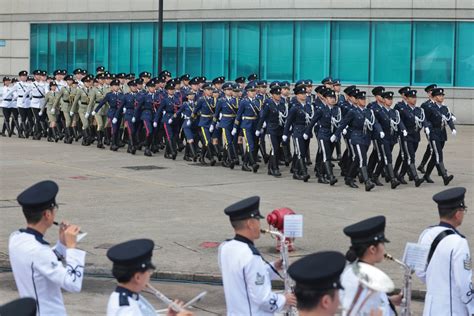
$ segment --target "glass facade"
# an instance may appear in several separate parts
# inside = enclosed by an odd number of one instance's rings
[[[174,75],[188,73],[192,76],[203,75],[210,79],[222,75],[231,80],[254,72],[268,80],[286,80],[294,82],[299,79],[312,79],[317,81],[328,75],[341,79],[343,84],[406,85],[423,86],[434,82],[446,87],[474,87],[474,43],[471,38],[474,31],[474,22],[386,21],[237,21],[233,22],[165,22],[163,40],[163,68],[171,71]],[[123,23],[31,24],[30,69],[42,68],[51,72],[55,69],[64,68],[71,71],[79,66],[93,73],[98,65],[102,65],[112,72],[138,73],[146,70],[157,74],[158,36],[157,22]]]

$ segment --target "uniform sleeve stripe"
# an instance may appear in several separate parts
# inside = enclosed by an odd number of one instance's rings
[[[251,305],[249,296],[248,291],[247,282],[245,274],[245,267],[243,270],[243,278],[245,285],[246,295],[249,308],[249,312],[251,316],[252,314]]]

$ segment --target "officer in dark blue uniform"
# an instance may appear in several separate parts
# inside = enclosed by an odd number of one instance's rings
[[[367,152],[370,145],[371,133],[376,132],[381,139],[385,136],[378,123],[372,110],[366,108],[366,93],[363,91],[359,91],[355,97],[357,102],[357,107],[348,112],[333,135],[331,137],[331,142],[337,141],[346,126],[351,127],[351,134],[350,138],[351,144],[355,150],[355,155],[347,176],[345,184],[353,188],[359,187],[354,182],[354,180],[357,175],[358,171],[361,173],[362,179],[365,184],[365,190],[369,191],[373,189],[375,185],[371,181],[368,175],[367,166]]]
[[[395,189],[400,183],[394,174],[392,162],[392,152],[394,145],[398,143],[398,138],[407,136],[406,128],[400,118],[399,111],[390,108],[393,102],[393,92],[383,92],[381,95],[383,101],[383,105],[378,103],[372,107],[376,118],[385,134],[385,137],[376,141],[378,148],[379,160],[374,164],[372,179],[376,182],[382,171],[384,168],[386,179],[391,182],[391,188]]]
[[[280,82],[281,92],[281,98],[280,102],[282,105],[284,110],[282,113],[283,126],[285,125],[288,114],[291,107],[291,100],[290,93],[291,95],[290,84],[287,80]],[[282,142],[281,145],[279,159],[282,161],[278,161],[278,164],[283,163],[287,166],[289,166],[291,162],[292,158],[291,148],[290,141],[286,142]],[[291,130],[288,135],[291,140]]]
[[[412,180],[414,180],[416,187],[420,186],[424,182],[424,178],[418,178],[418,176],[415,165],[415,156],[420,140],[420,130],[424,128],[427,135],[430,133],[429,123],[425,119],[425,114],[422,108],[416,106],[417,90],[410,90],[405,93],[406,101],[406,105],[399,106],[399,111],[401,119],[407,130],[407,136],[402,139],[402,145],[404,157],[404,161],[399,175],[399,179],[404,177],[404,173],[408,172]]]
[[[404,160],[404,154],[403,145],[400,141],[400,149],[395,163],[394,170],[395,175],[402,185],[403,184],[407,184],[407,183],[404,179],[404,177],[400,177],[399,172],[402,164]],[[407,99],[405,95],[405,94],[412,89],[408,86],[406,86],[399,89],[398,92],[402,98],[402,100],[396,103],[394,107],[394,109],[400,112],[401,108],[402,108],[407,105],[406,101]]]
[[[222,165],[231,169],[234,168],[237,159],[237,152],[234,143],[234,138],[231,133],[233,128],[235,119],[238,111],[235,98],[233,96],[233,84],[229,82],[222,84],[222,88],[224,92],[224,97],[218,99],[212,123],[210,128],[211,132],[218,128],[222,129],[222,134],[224,149],[224,153],[222,161]]]
[[[242,170],[247,171],[253,171],[255,174],[260,166],[256,163],[257,139],[255,135],[256,126],[258,122],[260,101],[256,99],[256,91],[257,85],[255,81],[250,81],[246,87],[247,95],[246,97],[242,99],[239,105],[237,114],[232,132],[234,136],[237,134],[237,129],[241,128],[246,144],[246,153],[244,154]]]
[[[443,104],[444,98],[444,89],[440,88],[435,88],[430,92],[434,102],[429,106],[425,108],[426,119],[430,122],[431,130],[429,134],[429,139],[432,150],[432,154],[425,173],[424,178],[429,183],[433,182],[430,177],[430,175],[435,165],[443,179],[444,185],[448,185],[453,178],[453,175],[448,175],[444,165],[443,154],[443,149],[447,138],[446,125],[448,125],[452,131],[452,135],[456,135],[456,131],[452,115],[448,107]]]
[[[195,117],[199,114],[200,116],[198,125],[200,129],[199,132],[201,140],[203,147],[201,151],[201,155],[200,160],[201,164],[206,164],[205,160],[206,154],[209,159],[211,166],[214,166],[216,162],[215,158],[214,158],[217,154],[211,141],[211,134],[209,130],[210,126],[211,126],[215,110],[215,105],[212,96],[213,87],[208,83],[204,83],[202,87],[203,89],[203,96],[198,100],[193,112],[193,116]]]
[[[271,98],[267,98],[264,103],[256,129],[255,135],[258,137],[264,132],[263,126],[266,125],[266,133],[269,135],[271,143],[271,149],[268,166],[268,175],[272,175],[279,178],[281,175],[279,168],[279,157],[284,125],[284,121],[283,116],[286,112],[285,104],[281,100],[281,88],[278,84],[274,84],[270,90]]]
[[[225,82],[225,77],[223,76],[219,76],[221,77],[217,77],[212,80],[212,84],[215,89],[218,90],[218,94],[219,94],[218,98],[220,98],[224,97],[224,93],[222,87]],[[215,103],[216,105],[217,103],[217,99]]]
[[[197,155],[196,143],[195,142],[198,128],[197,124],[197,120],[193,119],[192,116],[196,104],[195,99],[196,93],[190,89],[186,91],[187,97],[187,101],[185,101],[175,114],[175,117],[182,117],[183,119],[182,128],[187,142],[185,151],[183,159],[189,161],[197,161],[198,156]]]
[[[432,93],[431,93],[433,89],[437,88],[437,84],[433,84],[429,85],[424,89],[428,96],[428,99],[424,102],[422,103],[420,107],[426,112],[430,106],[434,104]],[[426,149],[421,162],[417,169],[422,173],[424,174],[425,172],[425,166],[428,162],[429,158],[430,158],[432,153],[432,149],[430,143],[430,141],[427,145]]]
[[[153,123],[153,119],[156,105],[158,102],[158,95],[155,89],[155,82],[151,80],[146,84],[148,92],[142,96],[143,98],[142,102],[138,104],[138,106],[135,111],[134,116],[135,120],[141,120],[145,129],[145,147],[144,156],[152,156],[151,148],[152,138],[154,127],[158,127],[158,124]]]
[[[330,158],[331,158],[331,143],[330,138],[335,129],[333,124],[335,117],[332,115],[336,113],[333,111],[336,101],[336,96],[334,91],[328,88],[325,92],[325,101],[328,103],[315,109],[315,113],[310,123],[306,128],[303,138],[306,140],[312,137],[312,129],[317,123],[319,127],[316,133],[316,135],[318,142],[318,152],[315,164],[319,165],[318,170],[322,170],[324,169],[329,182],[323,181],[321,173],[319,176],[318,183],[328,183],[333,186],[337,181],[337,180],[333,174]]]
[[[118,130],[120,126],[120,116],[121,118],[120,112],[117,119],[116,115],[116,111],[124,104],[124,95],[119,92],[120,81],[115,79],[111,81],[111,92],[107,93],[105,97],[101,100],[99,104],[92,113],[93,116],[103,107],[105,103],[109,103],[109,109],[107,115],[109,122],[112,126],[112,139],[111,143],[110,150],[117,151],[119,147],[118,146],[118,139],[119,135]]]
[[[164,158],[171,159],[175,160],[177,155],[177,150],[175,145],[174,132],[174,115],[177,110],[178,102],[181,102],[175,96],[175,80],[171,80],[166,84],[165,89],[167,93],[167,96],[161,100],[160,106],[156,112],[154,119],[154,123],[161,123],[164,129],[165,133],[165,138],[166,148]]]
[[[368,172],[369,176],[372,180],[372,182],[378,186],[383,186],[383,184],[379,181],[378,176],[374,177],[373,174],[375,167],[378,162],[382,160],[382,140],[378,139],[377,135],[372,134],[372,143],[373,145],[372,152],[369,158],[368,165]],[[367,105],[367,109],[375,109],[373,108],[384,109],[384,101],[382,95],[385,91],[385,88],[382,86],[377,86],[372,89],[372,93],[375,98],[375,100]]]
[[[293,174],[293,178],[307,182],[310,177],[307,172],[305,160],[306,160],[307,142],[303,137],[304,131],[309,124],[312,118],[313,111],[312,104],[306,103],[306,89],[304,85],[300,85],[294,88],[294,93],[296,97],[295,103],[294,103],[289,111],[288,117],[286,121],[282,138],[283,142],[287,142],[290,130],[292,130],[293,141],[295,149],[292,166]]]
[[[131,91],[124,95],[124,102],[122,106],[116,112],[115,117],[117,118],[119,113],[123,113],[124,124],[127,129],[128,133],[128,145],[127,152],[135,155],[136,149],[136,131],[135,127],[136,119],[134,119],[134,114],[136,109],[143,100],[143,94],[138,93],[136,80],[132,80],[127,83]]]
[[[346,146],[346,148],[338,164],[341,169],[341,176],[346,176],[354,155],[350,141],[350,129],[346,128],[343,132],[343,136]],[[358,90],[354,84],[345,88],[344,91],[345,95],[344,98],[339,100],[339,107],[341,108],[341,112],[342,118],[354,107],[353,102],[354,104],[354,96]]]

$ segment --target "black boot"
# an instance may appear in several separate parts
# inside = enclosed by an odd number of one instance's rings
[[[192,157],[190,155],[190,144],[188,143],[186,143],[184,151],[183,160],[188,161],[192,161]]]
[[[192,159],[195,163],[196,162],[198,158],[198,156],[196,152],[194,142],[192,143],[188,143],[189,145],[190,155],[191,153]]]
[[[415,164],[413,163],[409,165],[408,168],[410,175],[413,179],[415,183],[415,186],[418,187],[424,182],[424,178],[419,178],[417,173]]]
[[[206,148],[206,153],[210,161],[210,165],[213,166],[217,163],[216,162],[213,150],[214,146],[213,148],[212,144],[208,144],[211,146]]]
[[[266,151],[266,143],[264,138],[261,138],[259,144],[259,148],[263,158],[265,164],[267,164],[270,158]]]
[[[120,148],[125,146],[125,142],[123,141],[124,137],[124,130],[123,128],[119,128],[118,132],[116,132],[117,137],[116,144]]]
[[[104,132],[102,131],[98,131],[97,148],[102,148],[103,150],[104,146],[103,142]]]
[[[380,182],[379,177],[381,173],[383,166],[383,164],[379,161],[376,165],[372,175],[372,182],[377,186],[382,186],[384,185]]]
[[[118,136],[118,132],[117,130],[113,135],[112,133],[111,140],[110,150],[113,151],[117,151],[119,147],[117,144],[118,139],[119,135]]]
[[[305,182],[306,182],[309,180],[310,176],[307,172],[307,165],[305,161],[305,158],[301,157],[297,162],[298,166],[297,165],[298,172],[294,173],[294,177],[295,179],[295,174],[297,175],[297,179],[302,180]]]
[[[111,130],[108,126],[106,129],[105,127],[105,134],[104,132],[105,139],[104,137],[104,142],[103,142],[105,146],[109,146],[111,141]]]
[[[151,136],[147,136],[146,139],[146,144],[145,148],[144,155],[150,157],[152,156],[151,147]]]
[[[367,192],[371,190],[375,187],[374,183],[371,182],[369,177],[368,174],[367,168],[368,167],[364,166],[360,168],[360,173],[365,184],[365,189]]]
[[[249,167],[248,163],[249,165],[249,153],[245,153],[243,156],[242,163],[242,167],[240,168],[244,171],[246,171],[250,172],[253,170]]]
[[[440,162],[438,165],[438,169],[442,176],[443,180],[445,186],[447,186],[454,177],[455,176],[451,175],[448,176],[447,172],[444,166],[444,162]]]
[[[268,175],[271,175],[275,177],[280,177],[281,175],[281,174],[278,167],[278,162],[275,155],[271,155],[269,159],[268,166]]]
[[[425,166],[429,160],[429,159],[431,155],[431,146],[428,144],[424,154],[421,162],[417,169],[419,171],[423,174],[427,171],[425,171]]]
[[[434,183],[430,176],[435,166],[435,160],[431,158],[427,165],[427,167],[423,176],[424,180],[428,183]]]
[[[227,144],[226,152],[227,152],[228,167],[231,169],[234,169],[235,165],[235,160],[234,158],[232,144]]]
[[[52,130],[53,135],[55,142],[58,142],[60,139],[58,128],[57,126],[55,127],[53,127]]]
[[[129,137],[129,143],[131,148],[130,149],[130,153],[133,155],[137,154],[136,153],[137,148],[136,147],[136,135],[132,134]]]
[[[337,180],[333,173],[333,172],[330,160],[323,163],[325,164],[324,165],[326,170],[327,178],[329,179],[329,183],[331,186],[338,182],[337,181]]]
[[[250,152],[248,153],[249,163],[251,167],[253,172],[256,173],[258,171],[259,167],[259,166],[256,162],[255,157],[252,152]]]
[[[52,129],[53,128],[49,127],[47,133],[48,133],[47,136],[47,141],[50,142],[54,142],[53,134]]]
[[[87,129],[83,129],[82,132],[83,137],[81,145],[84,146],[88,146],[90,145],[88,141],[88,133]]]
[[[386,174],[390,180],[391,184],[391,188],[394,189],[399,185],[400,185],[400,183],[396,177],[395,177],[392,164],[387,164],[386,169]]]
[[[285,162],[285,166],[289,166],[292,160],[291,152],[289,144],[289,142],[285,142],[287,143],[282,144],[282,148],[284,160]]]
[[[206,161],[205,160],[205,159],[207,152],[208,149],[207,148],[204,144],[202,149],[201,149],[199,161],[202,165],[207,165]]]

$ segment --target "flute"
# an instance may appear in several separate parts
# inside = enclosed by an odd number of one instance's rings
[[[82,232],[84,231],[79,230],[78,237],[77,235],[76,241],[78,242],[82,240],[87,234],[87,232]],[[52,223],[57,226],[61,226],[61,224],[55,221]]]

